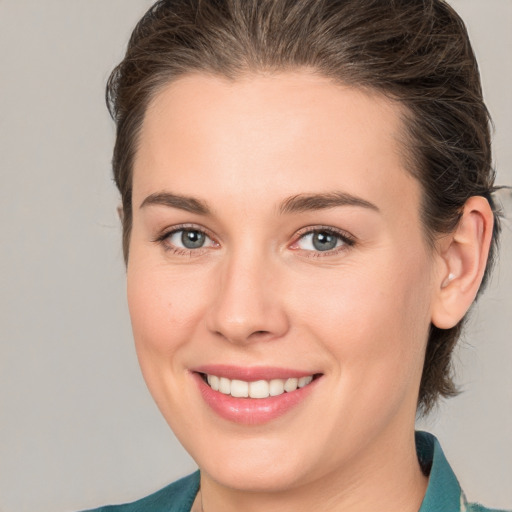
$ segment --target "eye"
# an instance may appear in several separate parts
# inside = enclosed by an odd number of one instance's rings
[[[328,252],[330,251],[337,252],[336,249],[340,249],[347,246],[351,246],[355,243],[348,235],[342,234],[332,229],[318,229],[314,230],[311,230],[305,233],[293,244],[292,249],[297,249],[314,252]]]
[[[202,247],[207,239],[207,236],[202,232],[198,230],[192,229],[182,229],[172,233],[167,237],[168,241],[177,247],[182,247],[188,249],[197,249]]]
[[[193,251],[208,247],[215,247],[217,244],[203,231],[199,229],[191,227],[189,228],[183,227],[166,233],[157,240],[163,244],[167,250],[170,250],[180,254],[189,254]]]

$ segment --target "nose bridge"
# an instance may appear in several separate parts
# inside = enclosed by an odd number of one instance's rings
[[[253,340],[265,338],[269,339],[282,336],[288,327],[286,314],[279,294],[277,265],[268,254],[268,251],[253,247],[249,243],[232,250],[220,264],[215,285],[218,291],[213,293],[207,320],[208,328],[232,343],[247,343]]]

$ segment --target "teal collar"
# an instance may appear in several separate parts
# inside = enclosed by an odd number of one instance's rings
[[[416,434],[416,445],[419,462],[425,474],[429,475],[429,481],[426,494],[423,501],[419,512],[464,512],[467,506],[465,497],[458,481],[445,456],[437,439],[433,435],[426,432],[417,431]]]

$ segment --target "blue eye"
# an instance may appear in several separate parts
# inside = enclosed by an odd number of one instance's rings
[[[308,251],[325,252],[333,250],[346,245],[353,245],[353,241],[336,232],[324,229],[319,230],[314,230],[306,233],[299,238],[295,245],[300,249]]]
[[[164,241],[175,248],[180,249],[193,250],[203,248],[205,245],[210,246],[214,245],[213,241],[201,230],[190,228],[182,228],[174,231],[164,236]]]

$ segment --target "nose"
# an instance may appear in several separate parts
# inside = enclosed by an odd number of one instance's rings
[[[207,328],[216,335],[234,344],[246,344],[250,342],[276,339],[284,335],[289,327],[288,317],[285,310],[277,265],[272,265],[268,260],[254,255],[250,256],[241,254],[233,255],[218,268],[215,282],[216,290],[211,296],[212,297],[206,320]]]

